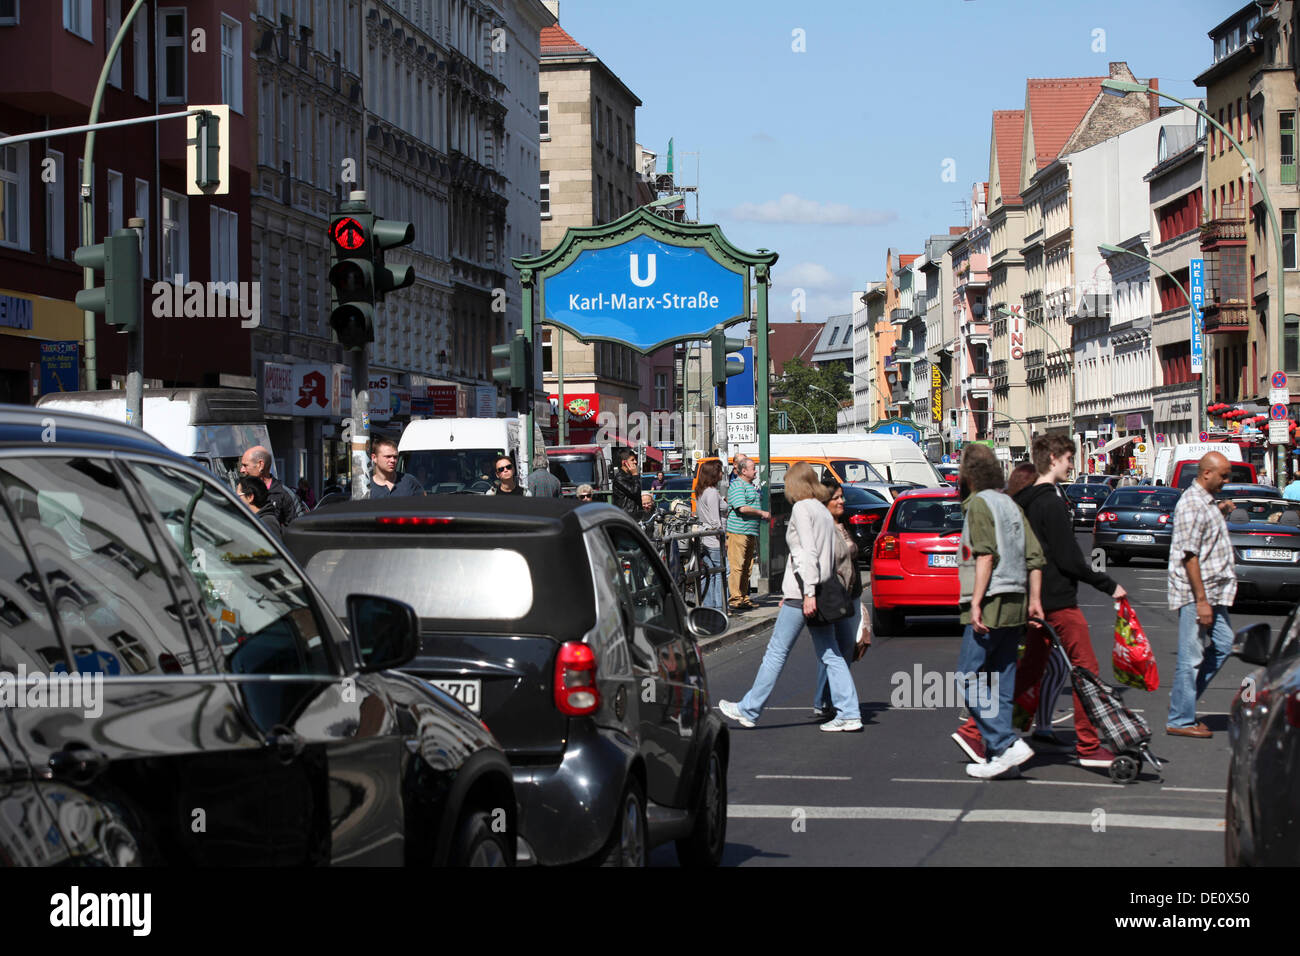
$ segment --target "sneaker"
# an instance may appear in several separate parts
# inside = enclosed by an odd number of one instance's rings
[[[967,774],[973,777],[987,779],[999,776],[1023,763],[1033,756],[1033,752],[1022,740],[1018,739],[1000,755],[982,763],[971,764],[966,767]]]
[[[856,718],[850,719],[835,717],[835,718],[821,725],[819,729],[822,731],[832,732],[849,731],[861,731],[863,727],[861,720]]]
[[[974,763],[982,763],[985,759],[985,749],[983,739],[974,720],[969,718],[951,737],[967,757]]]
[[[835,715],[835,711],[832,709],[817,707],[811,709],[811,718],[816,721],[826,721],[832,719]]]
[[[1072,748],[1051,731],[1036,731],[1029,737],[1029,742],[1035,752],[1063,753],[1069,752]]]
[[[1077,752],[1076,756],[1080,766],[1105,769],[1110,767],[1115,758],[1113,753],[1099,746],[1095,750],[1087,752]]]
[[[741,714],[736,703],[724,700],[719,700],[717,707],[722,714],[730,719],[739,723],[741,727],[748,728],[753,728],[755,723]]]

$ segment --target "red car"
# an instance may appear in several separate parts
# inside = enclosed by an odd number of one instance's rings
[[[959,609],[958,552],[963,518],[958,492],[950,487],[909,490],[896,497],[874,545],[871,572],[872,624],[875,633],[884,635],[901,632],[905,614],[957,614]]]

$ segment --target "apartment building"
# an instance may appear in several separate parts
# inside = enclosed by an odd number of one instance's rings
[[[952,360],[955,323],[951,306],[953,292],[951,250],[964,232],[964,227],[951,227],[948,235],[934,235],[928,240],[921,270],[924,278],[924,350],[914,369],[914,374],[924,383],[925,395],[923,403],[914,407],[914,419],[922,431],[922,442],[930,459],[937,461],[952,448],[946,436],[945,416],[953,403],[947,383],[952,381],[953,364]]]
[[[1025,436],[1028,432],[1025,354],[1025,322],[1022,311],[1026,277],[1021,249],[1025,233],[1025,211],[1020,189],[1025,110],[994,110],[992,115],[989,174],[986,206],[989,234],[989,283],[987,299],[992,341],[990,375],[992,380],[994,452],[1005,467],[1028,452]]]
[[[219,385],[222,374],[249,375],[249,332],[239,314],[237,286],[215,287],[198,315],[155,315],[154,283],[166,283],[159,296],[175,302],[184,282],[246,282],[252,273],[249,252],[249,72],[244,33],[249,14],[248,0],[197,0],[185,4],[149,2],[138,11],[109,74],[99,118],[109,120],[176,112],[189,102],[230,105],[230,183],[228,195],[187,196],[185,126],[182,120],[104,130],[97,134],[91,174],[92,244],[136,217],[143,218],[143,372],[146,379],[169,386]],[[80,189],[84,134],[24,142],[0,150],[0,402],[31,403],[40,394],[42,357],[57,347],[85,362],[84,314],[73,303],[84,274],[72,259],[83,239]],[[120,0],[0,5],[0,136],[85,124],[107,50],[131,5]],[[107,388],[126,374],[126,339],[97,316],[94,327],[95,381],[61,379],[59,387]]]

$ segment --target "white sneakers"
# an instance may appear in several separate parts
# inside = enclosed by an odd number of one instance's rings
[[[1018,767],[1033,756],[1034,752],[1023,740],[1017,739],[1013,744],[996,757],[986,761],[967,765],[966,770],[968,775],[982,779],[990,779]]]
[[[852,718],[848,719],[837,717],[832,720],[822,723],[819,729],[826,732],[861,731],[863,727],[861,720]]]
[[[736,703],[725,700],[719,700],[717,706],[718,710],[725,716],[732,720],[737,721],[741,727],[748,728],[754,728],[755,722],[741,715]]]

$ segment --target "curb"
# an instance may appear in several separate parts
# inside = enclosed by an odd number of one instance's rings
[[[739,623],[724,634],[699,641],[698,644],[701,654],[706,655],[744,641],[762,629],[771,627],[774,623],[780,604],[770,608],[764,606],[763,611],[771,611],[772,613],[754,617]]]

